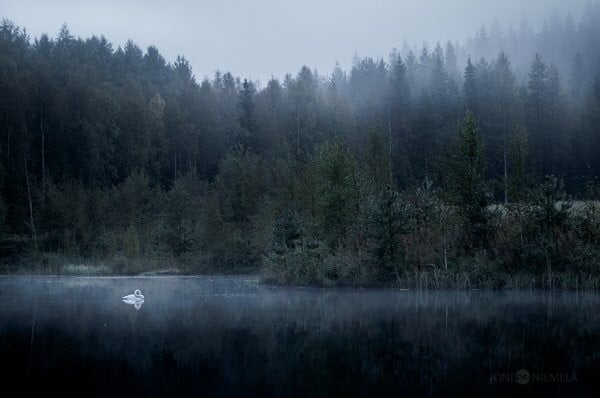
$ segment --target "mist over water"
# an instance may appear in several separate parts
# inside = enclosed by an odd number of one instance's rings
[[[255,279],[242,277],[138,278],[4,277],[0,279],[0,367],[3,385],[42,395],[115,396],[215,395],[236,396],[269,395],[320,396],[338,394],[370,396],[392,395],[447,396],[527,394],[564,394],[590,397],[599,386],[600,298],[596,293],[503,292],[430,292],[379,290],[278,288],[259,285]],[[145,304],[138,310],[120,301],[120,297],[140,288],[145,296]],[[524,369],[529,380],[525,383],[515,375]]]

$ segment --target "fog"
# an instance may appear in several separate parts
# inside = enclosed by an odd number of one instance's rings
[[[14,387],[31,395],[124,396],[133,393],[142,396],[247,396],[259,391],[261,396],[352,396],[358,394],[372,396],[507,396],[530,389],[540,395],[592,396],[598,387],[597,371],[600,360],[595,354],[600,340],[598,314],[600,299],[598,295],[583,293],[510,292],[432,292],[422,291],[270,288],[258,285],[252,279],[235,277],[195,278],[130,278],[0,277],[0,342],[0,364],[5,388]],[[148,299],[140,311],[120,302],[120,296],[139,286]],[[527,388],[510,378],[519,368],[535,377],[560,377],[560,382],[532,382]]]
[[[289,2],[270,0],[224,0],[216,2],[183,0],[109,0],[101,1],[59,0],[50,2],[45,0],[0,0],[0,17],[7,18],[26,29],[33,38],[45,33],[55,36],[64,22],[75,36],[103,35],[117,46],[131,39],[142,47],[156,45],[167,59],[171,61],[181,54],[188,58],[197,77],[212,76],[215,70],[228,71],[264,82],[272,76],[281,78],[288,72],[294,73],[304,64],[324,73],[329,72],[338,61],[347,70],[354,56],[386,57],[394,47],[401,48],[405,40],[410,46],[427,41],[465,40],[484,24],[490,25],[495,17],[504,27],[511,23],[517,26],[525,14],[533,27],[539,27],[555,6],[562,13],[570,10],[578,20],[588,0],[458,0],[454,1],[438,0],[312,0]]]

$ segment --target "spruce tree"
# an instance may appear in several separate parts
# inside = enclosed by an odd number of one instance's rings
[[[454,154],[450,165],[452,172],[450,191],[453,201],[458,207],[464,219],[467,232],[467,245],[477,247],[485,243],[489,233],[489,214],[487,208],[490,202],[487,192],[483,175],[484,166],[484,149],[480,130],[477,125],[475,117],[471,111],[467,111],[459,130]]]
[[[571,96],[575,99],[576,102],[580,102],[584,93],[584,89],[586,77],[586,72],[584,63],[582,55],[578,52],[573,60],[570,78],[569,84]]]
[[[513,125],[515,118],[515,110],[517,106],[516,85],[516,78],[512,72],[510,62],[505,52],[501,52],[498,57],[494,65],[494,103],[496,112],[494,125],[498,126],[501,133],[502,167],[503,199],[506,204],[509,200],[509,157],[508,153],[509,137],[509,132],[513,129]]]
[[[243,80],[239,101],[240,113],[239,121],[240,125],[243,130],[243,134],[242,143],[247,147],[249,147],[251,142],[254,142],[256,132],[257,132],[256,108],[254,99],[255,93],[254,85],[246,79]]]
[[[464,73],[463,94],[465,99],[465,103],[466,109],[471,111],[475,113],[477,110],[477,92],[476,69],[472,63],[470,58],[468,58]]]
[[[546,121],[546,103],[548,70],[547,66],[542,60],[541,55],[536,54],[528,74],[529,78],[528,84],[527,107],[527,129],[531,135],[531,142],[533,161],[537,175],[544,175],[548,170],[549,160],[548,156],[549,154],[548,141],[545,135]]]
[[[397,191],[389,185],[388,187],[374,196],[371,205],[371,213],[369,219],[369,237],[373,240],[372,255],[378,267],[376,273],[382,280],[389,279],[390,273],[395,273],[398,278],[402,267],[402,245],[400,240],[402,235],[408,232],[411,214],[410,207],[406,202],[402,201]]]

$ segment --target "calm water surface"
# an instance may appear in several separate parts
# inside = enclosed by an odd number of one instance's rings
[[[11,388],[38,396],[268,396],[456,396],[487,395],[600,396],[600,295],[595,293],[495,292],[425,292],[384,290],[275,288],[262,286],[252,277],[159,277],[135,278],[21,277],[0,277],[0,381],[4,392]],[[140,309],[122,302],[120,297],[130,293],[140,288],[146,299]]]

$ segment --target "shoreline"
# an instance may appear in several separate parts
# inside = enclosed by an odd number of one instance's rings
[[[173,268],[141,272],[137,274],[121,274],[112,272],[101,274],[66,272],[24,272],[20,269],[13,272],[0,272],[0,278],[15,277],[43,277],[58,278],[62,277],[108,279],[143,278],[246,278],[254,279],[259,285],[281,288],[309,288],[323,290],[350,289],[361,290],[375,290],[382,289],[400,291],[453,291],[476,292],[538,291],[549,292],[600,292],[600,278],[570,273],[553,274],[552,279],[553,283],[550,287],[544,282],[548,276],[520,275],[511,275],[511,279],[507,279],[507,274],[502,278],[485,280],[479,283],[468,284],[452,282],[444,278],[460,274],[450,273],[436,280],[432,275],[425,273],[412,278],[402,278],[399,283],[357,283],[353,284],[343,283],[333,283],[329,284],[317,283],[283,283],[267,279],[260,271],[228,273],[218,272],[210,272],[196,273]]]

